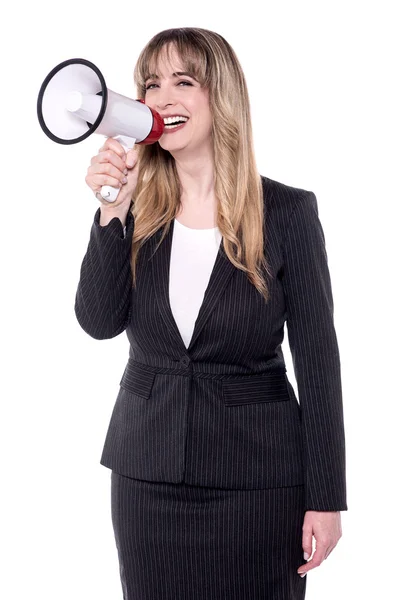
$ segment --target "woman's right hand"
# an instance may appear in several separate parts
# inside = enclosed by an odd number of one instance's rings
[[[88,169],[85,180],[103,206],[110,209],[123,208],[129,209],[131,199],[136,187],[138,175],[139,164],[135,147],[126,153],[123,146],[116,140],[111,137],[106,139],[104,145],[99,149],[99,153],[91,159],[91,163]],[[101,197],[101,193],[97,194],[105,184],[114,187],[118,187],[120,191],[114,202],[109,202]],[[122,183],[124,178],[126,178],[126,183]]]

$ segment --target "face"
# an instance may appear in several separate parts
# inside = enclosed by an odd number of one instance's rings
[[[211,135],[212,117],[209,106],[209,95],[208,90],[201,88],[200,83],[189,75],[174,75],[174,73],[183,72],[184,68],[175,49],[171,53],[171,63],[168,63],[165,51],[160,55],[156,73],[157,77],[149,78],[145,83],[146,88],[145,99],[145,104],[157,111],[163,118],[170,115],[187,117],[187,121],[177,127],[166,127],[163,134],[158,142],[162,148],[168,151],[175,157],[180,157],[195,151],[196,155],[203,150],[209,150],[211,146]]]

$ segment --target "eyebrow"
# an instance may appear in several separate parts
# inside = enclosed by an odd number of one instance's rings
[[[195,77],[189,72],[184,72],[180,71],[178,72],[174,72],[172,75],[173,77],[188,76],[197,81]],[[158,75],[156,74],[151,74],[144,80],[147,81],[150,79],[159,79]]]

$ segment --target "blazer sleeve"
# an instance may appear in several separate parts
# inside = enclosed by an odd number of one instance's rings
[[[318,214],[317,198],[313,192],[303,191],[290,216],[283,245],[284,265],[282,281],[286,304],[288,338],[297,385],[301,415],[305,472],[305,510],[326,511],[341,511],[348,510],[346,499],[346,476],[345,439],[341,379],[341,369],[338,345],[334,324],[334,308],[324,233]]]
[[[132,284],[131,255],[132,239],[134,228],[134,219],[130,210],[127,215],[125,233],[120,219],[116,216],[105,226],[99,225],[100,215],[100,206],[94,217],[87,249],[80,268],[80,277],[75,298],[75,315],[82,329],[92,337],[99,340],[113,338],[125,330],[131,318],[132,302]]]

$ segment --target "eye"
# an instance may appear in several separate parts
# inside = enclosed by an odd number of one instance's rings
[[[181,81],[176,85],[185,84],[189,86],[193,86],[192,85],[190,82],[186,81]],[[145,85],[145,89],[146,91],[152,88],[152,86],[156,85],[158,84],[150,84],[146,87]]]

